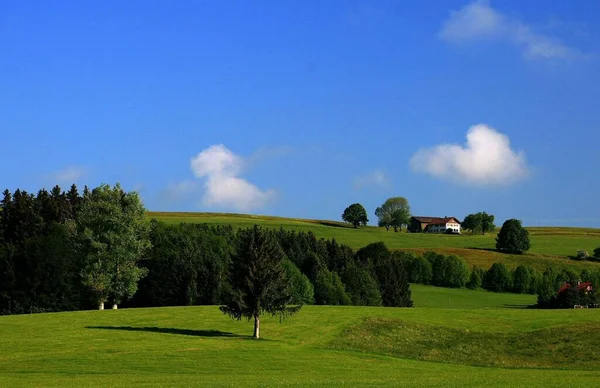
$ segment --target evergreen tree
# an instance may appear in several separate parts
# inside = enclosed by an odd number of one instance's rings
[[[220,307],[221,311],[234,319],[240,320],[243,318],[254,319],[254,338],[258,339],[260,335],[260,317],[262,313],[268,313],[272,315],[278,315],[282,318],[300,311],[301,305],[289,308],[286,304],[291,297],[289,284],[282,263],[285,254],[277,241],[275,233],[255,225],[252,229],[239,231],[237,249],[233,259],[230,278],[231,292],[228,302]]]

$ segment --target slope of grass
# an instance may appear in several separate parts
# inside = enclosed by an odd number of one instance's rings
[[[448,254],[456,254],[464,258],[469,264],[486,268],[495,262],[502,262],[512,269],[521,264],[528,264],[539,270],[543,270],[551,264],[580,271],[584,268],[600,269],[600,263],[573,261],[567,257],[576,255],[577,249],[584,249],[591,253],[595,248],[600,247],[600,229],[580,228],[555,228],[539,227],[529,228],[531,240],[531,250],[524,255],[512,255],[502,254],[494,251],[496,233],[481,235],[472,235],[467,233],[459,235],[396,233],[375,227],[364,227],[356,229],[347,224],[335,221],[309,220],[277,217],[219,213],[184,213],[150,212],[149,217],[172,223],[187,222],[215,224],[229,224],[235,227],[247,227],[257,224],[271,228],[283,228],[297,231],[312,232],[318,237],[333,238],[356,249],[363,247],[372,242],[382,241],[391,249],[414,250],[420,253],[429,249]]]
[[[553,368],[587,370],[596,370],[600,365],[600,353],[588,351],[600,347],[599,322],[592,322],[574,325],[564,325],[530,331],[514,332],[499,332],[452,328],[410,322],[399,319],[381,318],[369,318],[345,330],[343,336],[333,342],[332,348],[390,355],[410,359],[479,366],[521,368]]]
[[[0,386],[38,387],[217,386],[441,386],[447,387],[516,386],[559,387],[568,381],[570,386],[594,387],[600,379],[595,358],[585,360],[576,365],[566,364],[550,346],[542,356],[533,352],[520,363],[512,359],[513,344],[508,340],[530,340],[533,331],[552,340],[570,340],[569,349],[588,348],[598,342],[598,331],[589,331],[583,345],[580,336],[564,338],[546,333],[560,333],[560,327],[592,327],[600,318],[600,310],[559,311],[504,308],[499,306],[530,303],[531,297],[414,286],[413,291],[415,304],[425,306],[410,309],[363,307],[305,306],[299,314],[281,323],[276,318],[264,317],[261,322],[264,340],[256,341],[248,337],[252,332],[252,322],[233,321],[212,306],[93,311],[0,317]],[[473,337],[465,336],[466,329],[503,341],[493,345],[494,352],[521,368],[475,367],[478,363],[472,353],[481,349]],[[372,330],[363,326],[370,318],[377,326],[372,349],[347,343],[348,333],[354,330]],[[419,339],[407,339],[419,345],[411,354],[405,354],[400,342],[408,338],[396,325],[399,321],[419,334]],[[437,348],[441,355],[426,361],[417,359],[417,354],[433,354]],[[438,332],[445,348],[424,338]],[[470,342],[456,353],[453,349],[462,339]],[[534,345],[544,349],[544,341],[540,340]],[[452,308],[446,308],[448,297],[453,301]],[[457,364],[447,364],[449,356]],[[381,325],[392,325],[390,332]],[[536,369],[529,366],[553,368]]]

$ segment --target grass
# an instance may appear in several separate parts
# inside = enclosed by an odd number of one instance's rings
[[[481,386],[563,386],[566,380],[573,386],[595,386],[600,378],[597,356],[593,354],[598,343],[598,325],[600,310],[551,311],[504,307],[531,303],[533,296],[446,289],[424,286],[413,286],[413,298],[417,307],[410,309],[363,307],[306,306],[298,314],[280,324],[276,318],[262,318],[263,341],[251,340],[252,322],[235,322],[218,311],[216,306],[182,307],[74,312],[0,317],[0,386],[90,387],[169,386],[430,386],[458,387]],[[571,354],[589,356],[574,363],[562,357],[565,349]],[[369,335],[357,341],[355,336]],[[560,341],[555,348],[552,341]]]
[[[331,221],[221,213],[184,213],[150,212],[149,217],[172,223],[187,222],[215,224],[229,224],[235,227],[247,227],[257,224],[271,228],[284,228],[297,231],[312,232],[318,237],[333,238],[356,249],[363,247],[372,242],[382,241],[392,250],[410,250],[420,253],[426,250],[433,250],[447,254],[455,254],[464,258],[468,264],[488,268],[495,262],[504,262],[511,270],[521,264],[528,264],[541,271],[545,270],[550,264],[579,271],[585,268],[592,269],[600,269],[600,263],[592,262],[580,262],[572,260],[568,256],[575,256],[578,249],[584,249],[591,253],[596,248],[600,246],[600,229],[582,228],[560,228],[538,227],[529,228],[532,249],[524,255],[514,255],[504,254],[494,251],[496,232],[483,235],[473,235],[467,234],[459,235],[395,233],[378,227],[364,227],[356,229],[342,222]]]

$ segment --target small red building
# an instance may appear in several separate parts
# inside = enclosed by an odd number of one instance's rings
[[[584,290],[586,293],[592,291],[592,283],[590,282],[577,282],[576,286],[575,284],[574,286],[578,288],[576,289],[579,291]],[[567,282],[558,290],[557,294],[560,294],[571,288],[573,286],[569,283]]]

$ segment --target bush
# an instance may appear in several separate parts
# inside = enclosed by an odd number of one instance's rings
[[[521,254],[526,251],[529,250],[530,246],[529,234],[527,230],[522,227],[520,220],[514,219],[506,220],[496,238],[496,249],[504,252]]]
[[[580,249],[577,253],[576,259],[582,261],[587,260],[590,256],[588,252]]]
[[[595,249],[594,250],[593,255],[595,258],[599,258],[600,260],[600,247],[599,247]]]
[[[512,275],[506,266],[502,263],[494,263],[490,269],[486,273],[484,278],[483,287],[488,290],[496,292],[501,292],[510,291],[512,284]]]

